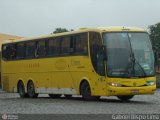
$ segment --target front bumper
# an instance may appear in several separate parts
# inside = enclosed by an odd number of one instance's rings
[[[150,86],[138,87],[116,87],[110,86],[109,85],[108,90],[107,93],[108,91],[108,96],[112,96],[125,95],[135,95],[150,94],[154,94],[156,90],[156,85],[152,85],[154,86]]]

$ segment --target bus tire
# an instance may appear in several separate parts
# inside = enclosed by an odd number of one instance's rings
[[[135,96],[133,95],[123,95],[121,96],[116,96],[122,101],[127,101],[133,98]]]
[[[85,81],[81,84],[80,88],[80,92],[82,96],[83,99],[87,101],[92,101],[97,100],[101,97],[97,96],[91,96],[91,91],[89,83],[86,81]]]
[[[35,93],[35,87],[33,82],[31,81],[29,81],[27,87],[27,91],[29,98],[34,98],[38,97],[38,94]]]
[[[61,94],[47,94],[52,98],[60,98],[61,96]]]
[[[19,94],[21,98],[27,98],[28,96],[29,95],[25,93],[25,89],[24,85],[22,81],[20,81],[19,80],[17,89]]]

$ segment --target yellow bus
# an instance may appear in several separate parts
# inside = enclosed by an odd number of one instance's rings
[[[63,95],[70,98],[73,95],[82,95],[84,100],[96,100],[102,96],[117,96],[121,100],[129,100],[135,95],[150,94],[154,94],[156,87],[156,82],[154,66],[154,58],[151,43],[147,32],[141,28],[121,27],[101,27],[99,28],[84,28],[77,31],[53,34],[46,36],[32,38],[20,40],[16,40],[13,42],[4,43],[2,46],[2,87],[4,91],[13,92],[18,92],[21,97],[27,97],[31,98],[36,97],[40,94],[49,94],[50,97],[60,97]]]

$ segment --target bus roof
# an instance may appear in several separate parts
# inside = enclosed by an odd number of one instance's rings
[[[44,36],[35,37],[18,39],[10,41],[3,42],[6,43],[10,43],[15,42],[26,41],[31,40],[42,39],[54,37],[59,36],[74,34],[86,32],[93,31],[102,33],[103,32],[121,32],[123,31],[128,32],[126,31],[135,32],[145,32],[145,30],[141,28],[133,27],[123,27],[120,26],[116,27],[105,27],[89,28],[80,28],[79,30],[75,31],[65,32],[61,33],[51,34]]]

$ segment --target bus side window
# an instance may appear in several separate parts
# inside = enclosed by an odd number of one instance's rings
[[[88,53],[88,37],[87,33],[82,33],[80,34],[75,36],[75,54],[80,54],[85,55],[83,54],[87,55]]]
[[[93,66],[95,70],[98,74],[102,75],[106,74],[104,72],[104,64],[103,59],[104,61],[103,57],[102,46],[102,42],[100,34],[95,32],[90,32],[90,52],[92,63]]]
[[[35,56],[36,42],[34,41],[30,41],[26,43],[26,57],[29,58],[34,58]]]
[[[48,51],[47,49],[48,53],[47,52],[48,56],[55,56],[60,54],[60,38],[52,38],[48,40]]]
[[[61,53],[62,55],[66,55],[67,53],[67,56],[70,52],[70,36],[64,36],[61,40]]]
[[[37,42],[36,51],[36,57],[44,57],[46,54],[46,44],[44,40],[39,41]]]
[[[25,43],[18,43],[17,46],[17,59],[21,59],[25,57],[25,50],[26,46],[25,48]]]
[[[9,60],[10,58],[10,53],[9,55],[10,51],[10,46],[8,45],[3,45],[2,48],[2,58],[5,60]]]
[[[5,60],[9,59],[8,58],[7,54],[8,50],[8,45],[2,45],[2,58]]]
[[[54,41],[53,40],[54,38],[50,39],[48,41],[48,47],[47,54],[48,56],[52,56],[54,52]]]
[[[11,44],[10,47],[10,54],[9,52],[10,56],[11,61],[12,60],[16,59],[17,49],[16,50],[17,46],[15,44]]]

